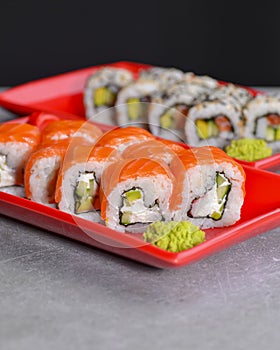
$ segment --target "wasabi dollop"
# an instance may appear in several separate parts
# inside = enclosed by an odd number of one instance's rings
[[[205,241],[205,232],[200,230],[197,226],[187,221],[175,222],[176,221],[166,222],[159,221],[153,223],[149,225],[143,235],[144,241],[148,242],[164,250],[172,252],[180,252],[191,248]]]
[[[245,139],[232,140],[230,145],[225,148],[226,153],[230,156],[240,160],[251,161],[255,161],[271,156],[272,150],[263,139],[255,139],[243,138]]]

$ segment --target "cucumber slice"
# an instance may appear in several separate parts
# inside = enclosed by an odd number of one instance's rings
[[[94,197],[90,196],[86,198],[81,200],[82,201],[76,201],[75,204],[75,211],[76,213],[80,213],[87,212],[93,210],[93,198]]]
[[[83,198],[83,197],[88,195],[88,190],[89,190],[87,182],[83,181],[79,181],[75,189],[75,195],[79,198]]]
[[[131,215],[132,213],[127,211],[122,213],[121,212],[120,223],[124,225],[129,225],[131,222]]]
[[[217,173],[216,177],[216,181],[217,189],[216,188],[218,203],[222,203],[218,211],[214,211],[211,215],[210,217],[215,220],[219,220],[222,217],[225,205],[225,201],[224,200],[230,191],[231,185],[228,180],[224,175],[225,174]]]
[[[222,174],[218,173],[217,172],[216,179],[216,183],[218,187],[220,186],[225,182],[227,182],[227,180]]]
[[[222,217],[225,205],[226,204],[222,204],[222,206],[220,207],[218,212],[216,211],[212,213],[211,218],[215,220],[218,220],[222,218],[220,217]]]
[[[87,180],[83,179],[77,181],[76,187],[74,191],[75,207],[75,212],[78,213],[87,212],[93,209],[93,203],[95,196],[96,186],[95,179],[90,177],[94,177],[93,173],[83,173],[85,174],[80,174],[80,176],[84,176]]]
[[[142,198],[142,194],[141,190],[137,189],[135,190],[130,190],[124,193],[124,197],[126,198],[128,202],[132,202],[134,201]]]
[[[216,211],[212,213],[211,218],[215,220],[219,220],[221,218],[222,214],[222,212],[216,212]]]
[[[228,186],[222,186],[217,188],[217,194],[218,200],[222,200],[227,194],[229,192],[230,186],[231,185],[226,185]]]

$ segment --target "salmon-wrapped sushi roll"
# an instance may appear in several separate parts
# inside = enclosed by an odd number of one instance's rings
[[[40,203],[47,204],[55,203],[54,199],[57,177],[69,144],[70,139],[64,139],[44,146],[32,153],[27,162],[25,169],[25,176],[24,174],[26,196],[27,198]]]
[[[123,232],[127,231],[134,232],[142,232],[148,223],[158,221],[169,221],[171,217],[171,212],[170,203],[172,195],[174,183],[174,178],[168,167],[165,163],[146,158],[140,158],[138,159],[128,159],[109,165],[104,171],[101,178],[101,216],[108,227]]]
[[[100,137],[96,143],[97,146],[107,146],[112,147],[121,152],[125,150],[125,148],[133,144],[138,144],[144,141],[153,139],[154,141],[155,137],[148,131],[137,127],[129,126],[130,127],[118,128],[114,129],[104,134]]]
[[[56,189],[55,199],[60,210],[75,214],[79,214],[97,210],[99,210],[99,192],[100,178],[103,171],[106,166],[119,158],[119,154],[115,149],[110,147],[80,146],[71,142],[62,166],[59,172]]]
[[[27,160],[30,155],[37,147],[40,141],[40,132],[38,128],[28,124],[8,123],[0,125],[0,187],[16,185],[23,185],[23,180],[24,168]]]
[[[223,151],[215,147],[200,147],[187,150],[183,156],[178,156],[184,169],[184,173],[181,190],[182,198],[180,208],[173,217],[175,221],[185,220],[189,220],[196,225],[202,228],[207,228],[228,226],[233,224],[239,220],[245,194],[245,173],[241,165],[236,162]],[[175,175],[178,171],[178,162],[171,163],[171,169]]]
[[[93,144],[103,133],[99,127],[90,122],[82,120],[57,120],[49,123],[42,131],[42,144],[53,142],[64,139],[69,138],[77,137],[86,139],[89,143]]]

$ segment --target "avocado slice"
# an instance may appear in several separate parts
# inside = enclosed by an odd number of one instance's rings
[[[275,129],[273,127],[269,126],[267,126],[266,129],[266,140],[269,141],[274,141],[275,135]]]
[[[275,141],[276,141],[280,140],[280,124],[275,130]]]
[[[127,104],[128,116],[130,120],[136,120],[140,118],[141,116],[141,108],[140,99],[138,98],[130,98],[127,100]]]
[[[168,129],[173,127],[173,123],[174,121],[172,116],[172,112],[171,110],[167,110],[164,114],[160,116],[160,126],[165,129]]]
[[[200,119],[196,121],[196,125],[198,134],[201,139],[207,139],[209,136],[208,126],[208,122],[206,120],[202,120]]]
[[[218,127],[214,121],[215,120],[209,120],[208,123],[208,134],[209,136],[207,137],[214,137],[218,136],[219,132],[219,131]]]
[[[94,103],[95,107],[99,107],[104,106],[112,107],[114,104],[116,97],[116,93],[115,93],[108,87],[104,86],[96,89],[95,88],[94,95]]]

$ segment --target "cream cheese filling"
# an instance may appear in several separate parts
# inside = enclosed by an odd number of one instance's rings
[[[11,186],[15,184],[15,176],[16,178],[15,170],[11,168],[7,165],[7,156],[5,155],[0,154],[0,186],[3,187],[7,186]]]

